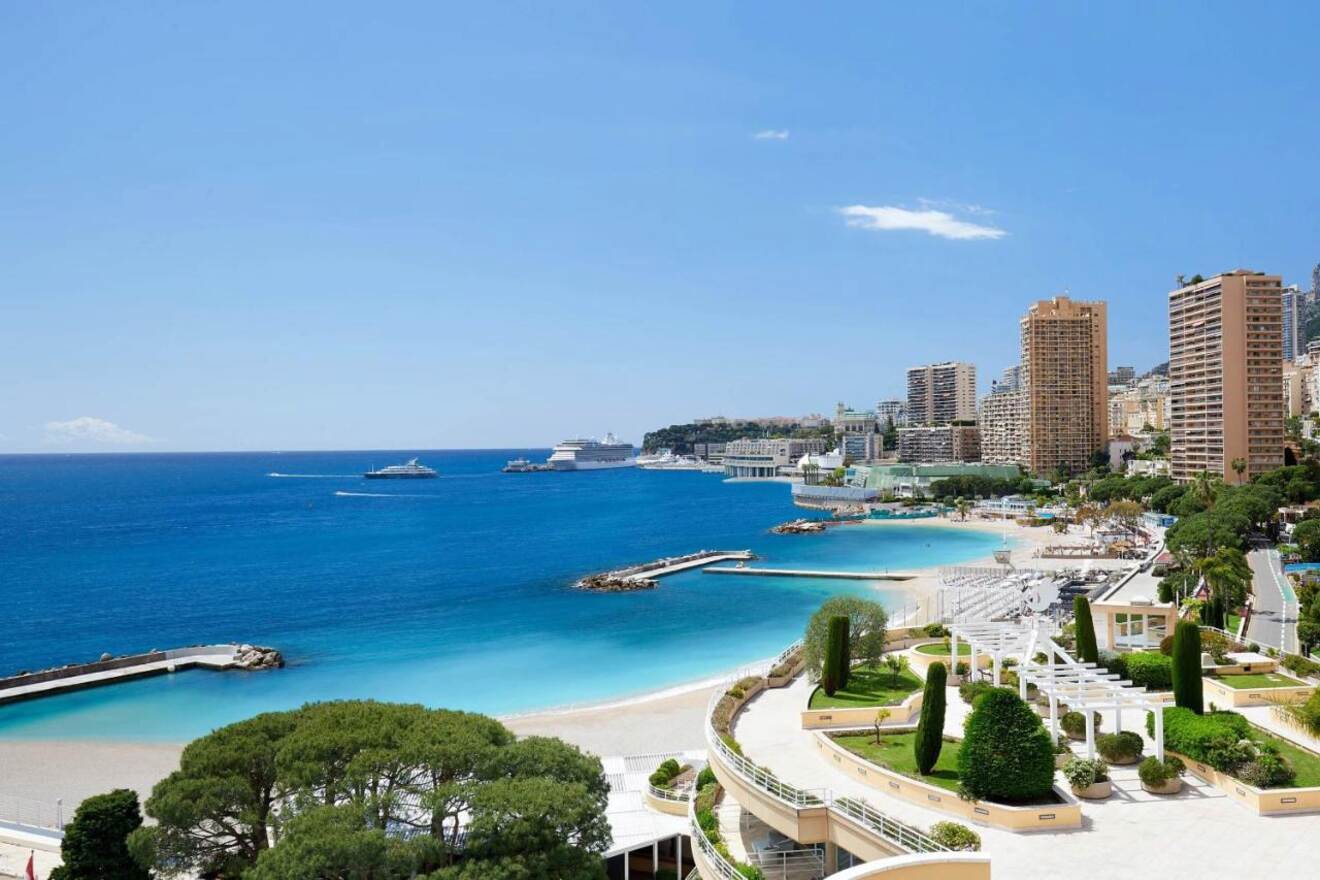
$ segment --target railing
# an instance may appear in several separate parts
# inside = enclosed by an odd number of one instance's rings
[[[794,880],[794,878],[819,878],[823,876],[825,864],[824,856],[820,849],[809,848],[781,851],[769,850],[748,854],[748,862],[760,868],[766,880]]]
[[[0,822],[56,830],[62,830],[64,826],[63,804],[62,799],[50,802],[0,794]]]
[[[950,851],[948,847],[939,843],[924,832],[897,820],[859,799],[847,797],[835,797],[831,789],[800,789],[781,781],[771,773],[729,747],[711,723],[715,706],[725,693],[721,689],[713,695],[706,712],[706,733],[709,749],[716,753],[743,781],[759,791],[795,809],[823,807],[866,828],[892,846],[909,853]]]
[[[648,793],[656,799],[678,803],[687,803],[691,798],[692,793],[690,789],[679,791],[659,787],[652,784],[648,784]]]
[[[695,813],[689,810],[690,834],[696,848],[698,848],[715,869],[719,875],[727,880],[745,880],[744,876],[726,859],[718,852],[696,820]]]

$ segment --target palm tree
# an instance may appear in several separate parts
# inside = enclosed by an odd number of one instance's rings
[[[956,500],[955,505],[961,521],[965,521],[972,508],[971,504],[965,497],[960,497]]]
[[[1193,477],[1192,491],[1205,505],[1206,509],[1213,509],[1217,492],[1216,478],[1208,471],[1202,471]]]
[[[1242,484],[1242,478],[1247,466],[1247,460],[1238,456],[1231,461],[1231,468],[1236,474],[1238,479],[1238,483]]]
[[[1235,548],[1221,548],[1212,556],[1202,558],[1195,563],[1195,567],[1212,592],[1223,599],[1226,607],[1238,607],[1244,599],[1252,580],[1252,571],[1243,553]]]

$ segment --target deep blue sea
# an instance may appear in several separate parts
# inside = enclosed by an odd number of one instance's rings
[[[275,645],[290,663],[283,671],[252,673],[193,671],[0,707],[0,737],[184,741],[232,720],[317,699],[367,697],[502,713],[618,697],[707,677],[773,654],[799,635],[807,616],[827,595],[849,591],[877,594],[864,582],[703,575],[698,571],[668,577],[653,591],[606,595],[570,589],[586,573],[705,548],[752,548],[770,565],[874,570],[959,562],[986,555],[998,544],[995,536],[961,530],[879,523],[837,528],[815,536],[773,536],[767,528],[800,514],[782,483],[727,483],[719,475],[629,469],[574,473],[500,474],[504,461],[521,454],[540,461],[549,450],[26,456],[0,456],[0,582],[8,622],[0,646],[0,674],[157,648],[230,641]],[[442,472],[434,481],[366,481],[360,473],[415,455]]]

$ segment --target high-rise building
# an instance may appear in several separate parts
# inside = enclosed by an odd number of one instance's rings
[[[1025,392],[1016,387],[1004,388],[1004,383],[997,383],[993,392],[982,399],[978,422],[980,430],[981,461],[992,464],[1026,464],[1025,430],[1026,426]]]
[[[907,371],[908,392],[907,401],[908,421],[910,425],[940,425],[955,422],[974,422],[976,418],[976,374],[974,365],[961,362],[946,362],[912,368]]]
[[[908,424],[907,404],[905,400],[895,399],[880,400],[876,406],[876,415],[883,430],[891,419],[895,427],[902,427]]]
[[[868,462],[878,460],[883,452],[883,425],[879,423],[877,413],[873,411],[860,411],[848,409],[843,402],[837,404],[834,426],[839,443],[840,450],[848,460],[855,462]]]
[[[1025,435],[1027,468],[1035,474],[1051,474],[1060,469],[1072,474],[1088,469],[1092,455],[1105,449],[1108,435],[1107,307],[1104,302],[1080,302],[1061,296],[1034,303],[1020,321],[1022,365],[1026,412]]]
[[[997,382],[992,381],[992,393],[999,392],[1017,391],[1022,389],[1022,369],[1020,364],[1004,369],[1002,372],[1000,378]]]
[[[1184,482],[1205,471],[1235,483],[1284,465],[1283,337],[1280,277],[1241,269],[1177,289],[1169,293],[1172,476]],[[1244,468],[1240,475],[1234,467],[1236,462]]]
[[[1303,354],[1301,335],[1302,331],[1301,310],[1303,296],[1298,284],[1282,288],[1281,297],[1282,321],[1282,355],[1284,360],[1291,361]]]
[[[981,454],[979,429],[971,425],[944,425],[940,426],[910,426],[898,430],[898,458],[901,463],[975,462],[980,460]]]

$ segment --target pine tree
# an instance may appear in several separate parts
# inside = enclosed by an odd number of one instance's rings
[[[923,775],[928,775],[937,763],[943,744],[943,729],[945,720],[947,667],[942,663],[934,663],[927,669],[922,708],[914,741],[914,754],[918,770]]]
[[[1092,616],[1088,599],[1082,595],[1074,598],[1074,611],[1076,639],[1076,650],[1078,659],[1083,662],[1098,663],[1099,659],[1098,649]]]
[[[1198,625],[1190,621],[1183,621],[1178,623],[1175,629],[1171,655],[1172,659],[1172,682],[1176,706],[1190,709],[1198,715],[1203,713],[1203,699],[1201,669],[1201,643]]]

